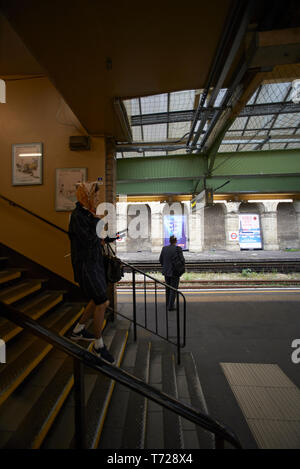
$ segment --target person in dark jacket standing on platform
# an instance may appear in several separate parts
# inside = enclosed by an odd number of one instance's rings
[[[106,309],[109,304],[106,294],[107,285],[101,245],[105,242],[97,236],[96,227],[100,219],[96,214],[96,209],[99,202],[99,187],[96,181],[95,183],[80,183],[76,191],[77,200],[76,207],[72,213],[69,226],[69,236],[71,243],[71,257],[74,274],[74,280],[80,285],[81,289],[85,296],[88,303],[81,318],[72,333],[71,339],[76,340],[85,340],[90,341],[95,340],[92,350],[95,354],[111,363],[114,363],[114,358],[107,349],[102,338],[102,328]],[[93,315],[95,337],[86,330],[86,324]]]
[[[177,289],[178,289],[180,277],[174,268],[174,262],[178,257],[184,266],[185,262],[182,250],[180,246],[176,246],[177,240],[176,236],[171,236],[169,240],[170,244],[169,246],[164,246],[162,249],[159,260],[162,267],[162,272],[165,277],[165,282],[169,285]],[[175,294],[174,290],[170,289],[166,289],[166,300],[167,310],[171,311],[175,310]]]

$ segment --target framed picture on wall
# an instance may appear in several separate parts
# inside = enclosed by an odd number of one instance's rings
[[[43,183],[43,143],[30,143],[26,144],[12,144],[12,185],[39,185]]]
[[[76,184],[87,181],[87,168],[57,168],[56,171],[56,182],[55,201],[55,205],[56,211],[71,211],[75,208],[76,200]]]

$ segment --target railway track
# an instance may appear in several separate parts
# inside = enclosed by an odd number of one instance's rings
[[[179,290],[192,289],[194,290],[203,289],[242,288],[256,288],[267,287],[272,288],[281,287],[300,287],[300,280],[229,280],[214,281],[212,280],[191,280],[189,281],[181,281],[179,286]],[[128,281],[120,281],[117,286],[118,290],[127,289],[132,289],[132,282]],[[144,281],[136,281],[136,290],[144,290]],[[146,288],[150,290],[154,287],[154,283],[150,281],[145,282],[147,286]],[[160,290],[165,288],[163,286],[158,285],[156,289]]]
[[[300,272],[300,260],[280,259],[278,260],[270,260],[266,261],[256,260],[238,260],[234,261],[230,260],[206,261],[208,260],[193,262],[186,261],[186,272],[222,272],[226,273],[237,272],[241,272],[248,269],[254,272],[272,272],[285,273]],[[161,272],[161,265],[157,262],[128,262],[134,267],[144,272]],[[125,268],[125,272],[129,272],[130,268]]]

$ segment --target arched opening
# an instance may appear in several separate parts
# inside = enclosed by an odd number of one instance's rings
[[[299,246],[299,239],[297,223],[296,214],[295,210],[292,203],[279,203],[277,207],[277,229],[279,249],[298,248]]]

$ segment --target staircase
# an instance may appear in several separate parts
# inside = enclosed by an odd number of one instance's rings
[[[0,318],[0,336],[6,343],[6,354],[8,362],[0,365],[0,448],[45,448],[75,448],[74,421],[74,392],[73,359],[46,342],[7,320]],[[156,448],[160,449],[195,448],[214,448],[214,442],[211,434],[181,417],[100,373],[85,366],[86,435],[88,448]],[[145,331],[140,332],[137,343],[133,341],[128,320],[117,320],[108,323],[104,331],[104,340],[116,359],[116,364],[125,370],[162,391],[197,409],[203,413],[208,413],[193,357],[189,352],[182,353],[181,366],[176,363],[173,347]],[[58,334],[66,336],[82,313],[84,304],[66,301],[66,291],[47,290],[47,279],[31,279],[28,271],[11,266],[7,258],[0,258],[0,301],[12,306]]]

